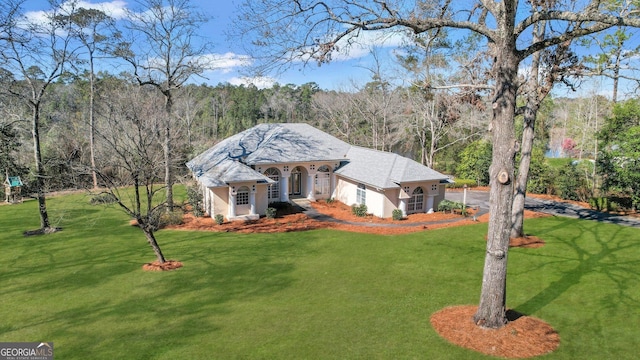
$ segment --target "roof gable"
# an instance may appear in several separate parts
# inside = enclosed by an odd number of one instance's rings
[[[19,176],[8,176],[5,180],[5,184],[9,185],[9,187],[18,187],[23,186],[23,184]]]
[[[207,187],[222,187],[235,182],[247,182],[274,183],[274,181],[256,171],[250,167],[237,161],[226,161],[221,164],[198,176],[199,179],[202,184]]]

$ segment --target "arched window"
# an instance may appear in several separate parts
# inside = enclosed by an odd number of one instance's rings
[[[413,192],[410,199],[409,199],[407,211],[415,212],[416,211],[420,211],[423,209],[424,193],[423,189],[421,187],[417,187]]]
[[[263,174],[276,182],[270,185],[269,184],[268,193],[268,199],[271,203],[271,201],[278,201],[280,198],[280,186],[279,182],[280,178],[280,171],[276,168],[268,168]]]
[[[236,200],[236,205],[248,205],[249,203],[249,188],[245,186],[241,186],[237,191]]]

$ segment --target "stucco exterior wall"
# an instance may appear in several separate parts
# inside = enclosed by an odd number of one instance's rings
[[[385,217],[385,205],[389,205],[386,200],[385,194],[384,192],[380,192],[367,186],[366,193],[366,198],[367,212],[372,214],[378,217]]]
[[[356,198],[357,184],[349,180],[340,177],[336,177],[336,187],[334,193],[334,198],[339,201],[349,206],[350,206],[356,203]]]
[[[229,192],[228,188],[212,188],[210,190],[213,202],[212,211],[209,215],[213,218],[217,214],[222,214],[226,219],[228,212],[228,204]]]
[[[384,211],[382,217],[386,218],[393,216],[392,212],[399,207],[399,199],[400,189],[386,189],[384,192],[384,196],[382,200],[384,203]]]
[[[392,189],[388,195],[385,191],[379,191],[365,184],[365,189],[366,193],[365,204],[367,207],[367,212],[379,217],[390,217],[393,210],[396,206],[390,198],[389,195],[394,192]],[[357,203],[357,195],[358,183],[346,178],[336,177],[336,188],[334,194],[334,198],[349,206]]]
[[[268,192],[267,194],[268,184],[258,184],[256,187],[256,195],[255,199],[256,203],[256,212],[261,215],[265,215],[268,207]]]
[[[434,198],[434,211],[437,211],[438,204],[445,198],[446,184],[442,184],[438,183],[438,190],[435,197]]]

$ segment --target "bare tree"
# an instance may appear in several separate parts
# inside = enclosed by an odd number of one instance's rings
[[[365,68],[370,72],[371,79],[365,85],[359,85],[353,80],[354,95],[347,98],[351,100],[351,105],[358,117],[366,122],[369,136],[366,140],[366,145],[372,148],[385,151],[389,151],[393,149],[403,134],[399,134],[398,130],[401,124],[402,112],[401,92],[393,85],[394,79],[390,78],[387,73],[378,53],[373,49],[371,53],[374,59],[374,65]]]
[[[10,104],[6,104],[3,98],[0,98],[0,178],[7,176],[13,176],[20,175],[21,167],[18,163],[16,156],[21,145],[22,141],[19,130],[18,125],[21,120],[21,116],[19,109],[14,109]]]
[[[521,89],[525,99],[525,105],[517,111],[523,114],[523,132],[520,147],[520,161],[515,182],[515,189],[512,210],[512,227],[510,237],[515,238],[524,237],[524,207],[535,133],[535,124],[538,112],[544,100],[557,82],[562,82],[573,89],[573,85],[567,80],[572,76],[579,75],[578,57],[570,49],[571,41],[569,40],[552,48],[537,52],[532,55],[529,75]],[[547,29],[547,21],[541,21],[533,24],[532,39],[533,44],[544,40]],[[546,7],[553,3],[541,3],[540,7]]]
[[[22,100],[31,111],[31,127],[35,167],[33,171],[35,176],[40,218],[40,228],[37,233],[47,233],[58,230],[50,225],[46,204],[45,189],[46,176],[41,152],[40,135],[42,105],[47,95],[46,91],[50,85],[63,75],[74,60],[74,49],[70,47],[71,40],[69,22],[59,20],[61,15],[67,15],[59,3],[51,1],[51,10],[47,12],[45,18],[35,20],[26,18],[18,9],[21,2],[9,3],[17,6],[10,13],[13,17],[6,20],[9,24],[3,30],[0,46],[0,65],[4,68],[6,76],[12,77],[1,90],[13,96]]]
[[[405,97],[408,101],[409,113],[406,117],[406,127],[417,141],[421,151],[421,163],[431,168],[435,166],[436,155],[447,148],[456,144],[479,136],[485,132],[488,121],[486,111],[476,105],[466,103],[457,96],[440,92],[433,92],[413,87],[407,90]]]
[[[173,188],[175,167],[173,139],[173,116],[174,92],[178,89],[191,77],[201,75],[205,69],[211,68],[211,64],[205,56],[210,48],[211,44],[200,36],[200,26],[209,20],[206,16],[196,11],[189,0],[136,0],[140,11],[128,11],[129,19],[127,27],[130,31],[130,38],[118,47],[116,54],[131,64],[135,78],[141,86],[150,85],[160,91],[164,97],[165,120],[163,141],[165,172],[164,181],[166,185],[167,199],[167,207],[169,211],[173,208]]]
[[[167,201],[157,193],[165,188],[155,186],[163,177],[163,152],[160,140],[163,127],[163,110],[158,110],[155,105],[157,101],[156,92],[148,88],[124,84],[110,91],[109,99],[100,113],[104,116],[96,127],[96,134],[105,147],[101,162],[105,166],[95,171],[106,186],[107,200],[112,199],[133,219],[144,234],[147,241],[155,253],[157,262],[163,264],[166,260],[156,239],[155,232],[159,225],[159,220]]]
[[[344,140],[355,145],[358,135],[358,126],[359,119],[351,105],[353,101],[349,98],[355,95],[351,92],[345,91],[324,91],[314,94],[313,99],[313,107],[318,118],[319,126],[329,132],[337,135]]]
[[[532,2],[476,0],[461,7],[458,2],[428,0],[412,2],[389,0],[366,0],[355,2],[348,0],[305,0],[286,2],[275,0],[245,0],[239,6],[240,14],[238,18],[237,35],[244,43],[253,45],[247,50],[267,69],[292,63],[301,59],[305,62],[329,62],[337,51],[347,51],[363,31],[376,31],[409,30],[420,33],[437,28],[450,28],[466,30],[478,34],[486,39],[493,62],[491,73],[494,88],[492,99],[493,118],[490,126],[493,136],[493,152],[490,172],[491,186],[491,212],[480,302],[474,321],[480,326],[497,329],[506,323],[506,279],[514,179],[514,160],[517,144],[515,137],[514,119],[516,111],[516,99],[519,85],[518,70],[522,61],[540,50],[616,26],[640,26],[640,20],[634,15],[637,11],[634,1],[612,3],[595,0],[583,2],[573,1],[564,9],[538,9],[531,6]],[[531,30],[532,26],[541,21],[555,22],[562,31],[547,34],[543,40],[527,45],[522,40]]]
[[[436,154],[440,151],[459,142],[478,136],[487,128],[486,116],[481,115],[487,108],[482,95],[490,88],[486,83],[486,75],[482,69],[486,66],[485,53],[477,49],[478,40],[473,37],[460,39],[453,44],[447,39],[445,29],[437,28],[418,34],[414,34],[397,59],[402,68],[406,70],[406,79],[410,84],[405,96],[408,101],[407,128],[417,141],[420,149],[421,163],[433,168]],[[473,116],[463,116],[467,109],[472,110]],[[450,70],[457,66],[457,71]]]
[[[183,88],[181,92],[178,94],[175,106],[176,117],[179,124],[177,133],[182,133],[186,132],[187,149],[191,149],[193,145],[194,132],[194,128],[197,117],[197,113],[203,109],[207,104],[209,99],[198,101],[195,97],[190,88]]]
[[[0,3],[0,41],[5,41],[10,40],[11,35],[11,29],[15,24],[16,19],[20,16],[21,7],[25,0],[7,0]]]
[[[599,49],[598,53],[585,56],[583,63],[587,68],[584,72],[585,76],[589,76],[609,78],[613,81],[611,98],[613,103],[617,103],[621,79],[635,84],[635,91],[640,87],[640,76],[637,61],[638,55],[640,52],[640,47],[633,48],[629,48],[629,44],[634,35],[630,30],[620,27],[618,27],[614,33],[607,33],[600,36],[595,35],[586,39],[582,45],[586,47],[593,47]]]
[[[95,152],[95,97],[96,88],[95,61],[98,56],[107,52],[105,48],[109,46],[108,40],[113,40],[113,35],[115,32],[113,19],[102,11],[95,9],[78,8],[77,0],[74,0],[69,3],[71,9],[69,15],[65,15],[66,18],[60,20],[69,21],[72,25],[72,35],[80,41],[86,52],[86,57],[88,62],[89,72],[89,139],[91,170],[93,185],[94,189],[98,187],[97,175],[95,171],[96,167]]]

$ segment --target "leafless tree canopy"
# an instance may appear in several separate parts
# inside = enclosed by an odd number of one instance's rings
[[[381,30],[383,36],[406,31],[418,34],[437,28],[465,29],[484,36],[490,44],[499,43],[504,34],[501,28],[506,18],[504,14],[517,14],[524,17],[510,27],[510,37],[517,48],[516,55],[521,60],[544,48],[562,43],[570,39],[601,31],[617,25],[640,26],[634,1],[627,0],[614,4],[595,0],[582,2],[572,1],[559,1],[552,7],[542,10],[533,7],[529,1],[495,1],[478,0],[462,4],[456,1],[442,0],[408,2],[399,0],[365,0],[361,1],[341,0],[317,1],[313,0],[280,1],[266,0],[247,0],[238,5],[241,12],[229,34],[235,40],[247,45],[246,49],[255,58],[260,60],[260,70],[270,69],[302,62],[330,62],[337,52],[347,51],[365,31]],[[531,35],[533,25],[541,21],[548,21],[559,31],[547,33],[546,37],[534,43],[527,40]]]

